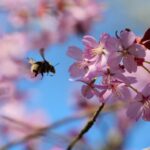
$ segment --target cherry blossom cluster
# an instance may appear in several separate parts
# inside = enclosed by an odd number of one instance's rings
[[[146,31],[143,37],[137,36],[134,32],[129,29],[123,29],[120,33],[116,32],[115,36],[112,36],[107,33],[103,33],[100,38],[98,42],[95,39],[95,38],[89,35],[84,36],[82,41],[83,41],[84,46],[83,50],[75,46],[70,46],[66,54],[76,60],[70,67],[69,72],[71,77],[73,81],[78,81],[83,83],[81,90],[82,95],[90,100],[93,97],[97,97],[100,102],[107,103],[116,103],[117,101],[121,101],[128,105],[127,110],[127,115],[132,119],[136,119],[142,118],[149,121],[150,119],[150,83],[149,79],[150,73],[149,69],[150,69],[149,63],[150,53],[150,28]]]
[[[5,10],[8,14],[9,20],[13,27],[18,30],[19,28],[19,31],[25,31],[27,35],[28,39],[30,39],[32,47],[44,47],[56,42],[64,41],[69,35],[73,33],[81,34],[88,32],[92,25],[94,21],[99,20],[101,17],[102,11],[104,7],[102,3],[100,3],[95,0],[39,0],[5,0],[0,2],[0,4],[1,8]]]
[[[20,90],[16,90],[15,86],[15,82],[25,73],[23,67],[24,67],[22,59],[27,51],[26,45],[26,41],[23,35],[18,33],[14,33],[9,35],[5,34],[0,36],[0,50],[1,48],[0,59],[1,66],[0,75],[0,98],[1,102],[8,102],[7,100],[11,101],[16,100],[21,98],[22,96],[21,92],[18,91]]]
[[[4,143],[4,142],[8,142],[19,139],[30,133],[33,130],[39,126],[41,127],[42,126],[46,125],[46,119],[44,119],[44,113],[38,110],[34,111],[31,112],[33,113],[29,113],[29,111],[26,107],[25,102],[26,97],[27,99],[27,92],[19,90],[16,85],[23,76],[27,76],[28,72],[29,74],[28,68],[24,63],[24,56],[27,52],[28,51],[27,42],[25,36],[21,33],[16,32],[16,33],[9,34],[5,34],[1,35],[0,40],[0,50],[1,48],[0,57],[1,68],[0,73],[0,135],[4,138],[0,138],[0,143],[1,147]],[[30,147],[31,145],[35,145],[35,142],[30,142]],[[24,145],[26,146],[29,144],[28,142]],[[32,124],[31,122],[30,120],[32,120]],[[30,132],[29,130],[30,127]]]

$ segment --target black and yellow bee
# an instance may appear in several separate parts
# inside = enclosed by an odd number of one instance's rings
[[[31,64],[31,73],[35,74],[34,75],[35,78],[38,74],[41,74],[43,78],[44,73],[48,73],[47,74],[51,72],[51,73],[55,74],[56,72],[55,67],[48,62],[45,58],[44,53],[44,49],[42,49],[44,48],[40,49],[40,54],[43,59],[42,61],[36,61],[31,58],[30,60],[29,58],[29,64]]]

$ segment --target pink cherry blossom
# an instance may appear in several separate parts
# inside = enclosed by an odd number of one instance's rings
[[[107,57],[103,55],[107,55],[108,52],[105,46],[105,44],[108,39],[109,35],[105,34],[103,34],[102,37],[101,37],[99,42],[97,42],[95,38],[91,36],[88,35],[83,37],[83,43],[85,46],[84,56],[85,58],[95,60],[93,61],[97,62],[101,61],[102,57],[102,56]]]
[[[30,112],[26,109],[25,105],[21,102],[15,101],[13,101],[8,103],[4,106],[3,107],[0,112],[0,118],[1,122],[0,124],[6,127],[7,127],[7,133],[5,133],[9,139],[10,140],[12,141],[15,140],[22,138],[27,135],[34,131],[34,130],[39,128],[41,127],[45,127],[47,124],[47,120],[43,112],[39,110],[34,111]]]
[[[108,57],[108,65],[103,67],[101,70],[101,71],[100,75],[104,78],[102,78],[102,83],[105,84],[109,84],[113,81],[119,81],[119,82],[127,84],[127,85],[130,84],[136,83],[136,79],[134,77],[125,75],[124,72],[124,67],[123,67],[119,65],[118,66],[118,62],[117,58],[115,61],[113,57],[110,62],[110,60]],[[109,56],[112,57],[114,56]],[[114,61],[112,61],[113,59]]]
[[[134,84],[134,88],[135,86],[140,92],[146,85],[146,84],[150,82],[149,73],[142,68],[143,67],[138,67],[137,71],[134,73],[131,74],[136,78],[138,82],[135,83],[137,84]],[[147,49],[146,54],[145,60],[149,60],[150,58],[150,50],[149,52]],[[146,68],[150,70],[150,68],[149,64],[145,63],[143,63]],[[130,75],[128,74],[126,73],[126,75]]]
[[[109,85],[107,90],[103,96],[105,102],[112,103],[116,103],[118,101],[122,101],[126,103],[127,101],[131,100],[131,92],[128,87],[127,87],[120,83],[118,83],[114,81],[115,82],[113,82]]]
[[[117,119],[117,123],[118,129],[122,136],[125,137],[130,129],[132,126],[133,128],[134,122],[134,121],[126,115],[126,109],[124,108],[121,109],[116,112]]]
[[[71,77],[75,78],[80,77],[82,77],[86,73],[88,69],[88,65],[90,62],[86,59],[83,58],[83,54],[81,50],[79,48],[75,47],[70,47],[67,52],[67,55],[74,58],[76,61],[76,62],[71,65],[69,69],[69,70]]]
[[[21,60],[24,56],[26,53],[28,49],[27,45],[26,36],[24,34],[18,33],[13,33],[15,34],[5,35],[0,39],[0,47],[1,51],[0,56],[0,61],[2,65],[0,73],[2,79],[2,77],[5,77],[11,78],[13,77],[15,78],[19,76],[19,74],[20,74],[24,73],[20,71],[23,69],[21,69],[23,64]],[[11,66],[11,70],[10,68]]]
[[[146,49],[141,45],[135,42],[136,41],[136,37],[134,33],[131,31],[127,29],[125,30],[124,30],[120,32],[120,36],[118,37],[120,41],[120,46],[119,46],[117,51],[120,53],[120,57],[122,57],[122,60],[123,64],[128,72],[130,73],[138,71],[137,70],[137,61],[136,63],[135,58],[143,58],[145,57],[145,53]]]
[[[19,33],[15,32],[17,33],[7,34],[3,35],[0,39],[0,47],[1,51],[0,56],[1,59],[12,58],[23,58],[28,49],[27,44],[27,42],[25,34],[21,33],[17,32]]]
[[[130,118],[138,120],[139,118],[143,118],[145,120],[149,121],[150,119],[150,93],[149,95],[150,88],[150,84],[148,83],[143,89],[140,94],[139,92],[134,99],[135,100],[130,103],[129,104],[127,112],[127,114]]]
[[[10,23],[14,28],[15,29],[22,29],[22,31],[26,32],[31,39],[32,36],[31,43],[38,40],[40,43],[45,41],[44,39],[46,39],[46,45],[58,42],[62,42],[65,41],[70,34],[81,34],[85,33],[89,31],[93,23],[101,18],[101,13],[103,10],[103,4],[100,2],[95,1],[97,0],[90,1],[92,0],[86,0],[82,1],[74,0],[66,1],[68,0],[59,1],[61,0],[50,0],[52,1],[44,0],[32,0],[32,2],[29,0],[7,0],[3,1],[3,0],[0,2],[2,9],[3,7],[6,11],[7,9],[8,17],[9,21],[10,19]],[[31,45],[35,48],[41,48],[37,45],[33,43],[35,45]],[[35,36],[32,35],[34,30]],[[42,34],[46,32],[48,34]]]
[[[15,83],[16,82],[14,82],[9,79],[5,79],[3,78],[1,82],[0,80],[0,99],[1,107],[6,106],[4,105],[10,102],[17,101],[21,101],[25,99],[26,97],[25,95],[28,93],[24,92],[24,93],[20,91],[17,89],[16,90]]]

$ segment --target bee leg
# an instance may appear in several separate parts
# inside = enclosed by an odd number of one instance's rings
[[[34,70],[33,69],[34,74],[34,78],[35,77],[38,75],[38,71]]]
[[[43,73],[41,73],[41,81],[43,78]]]
[[[35,73],[34,77],[36,77],[38,74],[39,73]]]

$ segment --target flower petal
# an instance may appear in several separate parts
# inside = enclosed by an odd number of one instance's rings
[[[85,70],[83,68],[79,67],[79,63],[75,63],[71,65],[69,69],[70,75],[71,77],[75,78],[83,76],[85,74]]]
[[[82,41],[83,43],[86,47],[87,48],[94,48],[98,46],[98,44],[94,37],[90,36],[91,35],[88,35],[84,36]]]
[[[143,88],[142,93],[143,95],[147,97],[148,96],[150,95],[150,83],[149,83]]]
[[[146,54],[145,53],[146,49],[142,46],[139,44],[134,44],[129,48],[129,52],[135,56],[136,57],[140,58],[144,58]]]
[[[121,31],[120,35],[120,39],[122,44],[125,49],[126,49],[133,44],[136,38],[135,34],[131,31],[123,30],[125,31]]]
[[[83,85],[81,90],[84,97],[88,98],[89,99],[93,97],[93,93],[91,88],[89,86],[85,85]]]
[[[137,64],[134,60],[134,57],[132,55],[128,55],[128,56],[123,57],[123,63],[126,69],[129,73],[136,72],[137,70]]]
[[[82,58],[82,52],[78,47],[72,46],[70,47],[69,48],[67,52],[67,55],[77,60],[81,60]]]
[[[140,118],[142,114],[141,107],[142,107],[142,103],[138,102],[133,102],[129,104],[127,111],[127,116],[131,118],[132,119],[136,119],[136,120]]]

